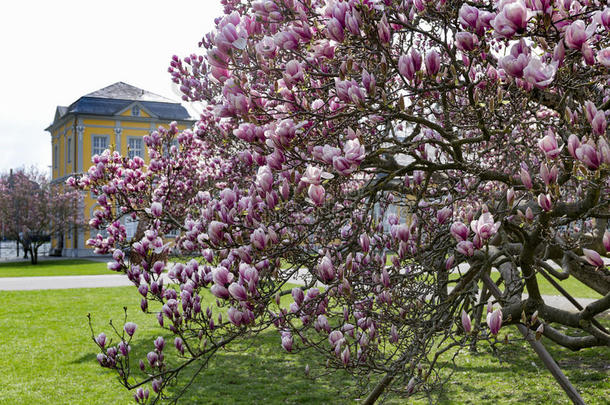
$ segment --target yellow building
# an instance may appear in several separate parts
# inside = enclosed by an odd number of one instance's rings
[[[180,129],[190,128],[194,122],[184,107],[179,103],[122,82],[118,82],[80,98],[68,107],[58,105],[52,125],[45,129],[50,132],[52,139],[52,182],[61,183],[74,174],[86,172],[92,164],[91,157],[100,153],[111,146],[125,156],[141,156],[147,163],[149,158],[143,138],[161,126],[167,126],[171,121],[176,121]],[[52,246],[66,256],[91,256],[94,252],[85,246],[85,241],[91,237],[89,229],[73,229],[53,239]],[[91,194],[83,194],[82,206],[84,207],[83,219],[88,222],[96,208],[96,199]],[[128,225],[128,234],[136,231],[133,223]]]

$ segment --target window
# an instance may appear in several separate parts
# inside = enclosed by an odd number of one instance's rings
[[[136,156],[140,157],[141,159],[143,156],[143,142],[142,138],[136,137],[129,137],[128,140],[128,156],[131,160],[132,159]]]
[[[134,107],[133,105],[131,112],[132,110],[132,116],[140,116],[140,110],[139,106],[135,105]]]
[[[67,152],[66,150],[67,156],[66,160],[68,163],[71,162],[72,148],[72,140],[73,139],[69,138],[67,140]]]
[[[97,135],[92,137],[92,155],[100,155],[107,149],[108,145],[108,137],[104,135],[99,136]]]
[[[53,156],[53,164],[55,169],[58,169],[59,165],[59,156],[58,145],[54,145]]]
[[[170,143],[169,147],[164,146],[163,149],[163,153],[164,157],[168,157],[170,154],[171,148],[174,147],[177,149],[181,146],[180,145],[177,139],[172,139],[172,140]]]
[[[131,240],[136,235],[137,231],[138,223],[139,223],[137,219],[135,220],[131,218],[127,217],[125,221],[125,227],[127,240]]]

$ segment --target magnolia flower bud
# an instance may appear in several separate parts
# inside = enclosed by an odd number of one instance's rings
[[[284,349],[288,352],[291,352],[293,347],[293,340],[292,335],[288,332],[283,332],[281,338],[281,344]]]
[[[599,268],[604,266],[604,262],[599,253],[593,250],[589,249],[583,248],[583,252],[585,256],[585,260],[591,265]]]
[[[468,237],[469,231],[467,226],[458,220],[457,222],[455,222],[451,225],[450,230],[451,235],[455,238],[457,242],[465,241]]]
[[[543,334],[544,330],[544,324],[541,323],[537,329],[536,330],[536,337],[535,335],[536,340],[540,340]]]
[[[468,241],[462,241],[458,243],[455,250],[465,256],[469,257],[473,255],[474,253],[474,246],[472,242]]]
[[[245,287],[234,282],[229,286],[228,291],[232,297],[239,301],[247,301],[248,297],[246,288]]]
[[[550,194],[540,194],[537,199],[538,203],[539,206],[545,211],[550,211],[552,207],[552,202]]]
[[[488,313],[487,318],[487,323],[490,329],[491,334],[493,335],[497,335],[501,327],[502,323],[502,312],[500,308],[499,308],[492,312],[493,313]]]
[[[521,168],[520,174],[521,180],[523,184],[527,189],[531,189],[533,186],[533,184],[529,173],[525,168]]]
[[[105,333],[102,332],[97,336],[95,340],[97,344],[101,347],[104,347],[106,343],[106,337]]]
[[[558,146],[557,141],[553,132],[549,130],[544,138],[540,139],[538,143],[539,148],[544,152],[547,158],[555,158],[560,154],[561,150]]]
[[[359,243],[361,248],[364,253],[366,253],[369,251],[370,247],[370,241],[369,236],[365,233],[363,233],[359,238]]]
[[[150,210],[153,216],[158,217],[160,217],[162,214],[162,204],[159,202],[153,202],[151,205]]]
[[[507,203],[509,208],[511,208],[512,207],[514,202],[515,196],[514,188],[511,187],[511,188],[507,190]]]
[[[607,229],[604,233],[603,238],[603,245],[607,252],[610,252],[610,233]]]
[[[343,350],[341,354],[341,358],[343,365],[347,367],[348,363],[349,365],[350,357],[350,353],[349,346],[346,346],[344,350]]]
[[[426,54],[425,59],[426,73],[430,76],[435,76],[439,72],[440,68],[440,56],[434,49]]]
[[[467,312],[463,310],[461,314],[461,320],[464,330],[468,335],[471,331],[471,321],[470,317]]]
[[[131,337],[135,332],[136,328],[137,330],[137,326],[135,323],[131,322],[127,322],[124,326],[124,329],[127,334]]]
[[[604,135],[606,131],[607,122],[604,111],[598,111],[595,115],[591,123],[592,128],[595,135]]]

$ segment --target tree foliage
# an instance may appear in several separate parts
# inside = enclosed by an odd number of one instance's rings
[[[274,325],[286,352],[308,348],[326,355],[329,367],[348,369],[365,385],[379,381],[369,398],[373,401],[388,387],[403,395],[427,395],[444,382],[437,370],[438,358],[449,348],[491,339],[507,324],[519,324],[573,350],[610,345],[610,334],[594,318],[610,306],[610,275],[601,258],[610,250],[608,180],[610,161],[606,112],[609,108],[610,9],[598,0],[439,1],[326,0],[244,1],[224,0],[225,15],[216,20],[216,29],[200,42],[205,54],[173,59],[169,71],[188,101],[204,101],[205,109],[193,130],[161,129],[145,139],[151,158],[149,165],[137,157],[131,160],[109,152],[97,157],[87,175],[70,181],[74,186],[97,192],[101,207],[90,225],[107,230],[109,235],[88,241],[101,253],[113,252],[112,269],[126,273],[142,296],[142,310],[148,311],[149,301],[159,301],[163,310],[150,314],[175,337],[174,345],[184,362],[175,369],[164,362],[165,341],[160,337],[140,366],[143,373],[132,372],[128,348],[132,333],[121,333],[118,346],[107,344],[105,335],[98,336],[100,365],[117,370],[125,386],[136,389],[136,402],[157,401],[185,364],[205,362],[226,345]],[[574,277],[605,297],[573,313],[547,304],[537,284],[542,277],[552,280]],[[128,216],[146,222],[146,232],[130,241],[119,218]],[[200,296],[207,291],[217,296],[216,305],[202,309]],[[168,264],[167,253],[175,250],[192,261]],[[491,271],[499,271],[498,290],[488,282]],[[293,302],[288,308],[280,305],[279,297],[291,293]],[[168,242],[167,233],[176,229],[180,236]],[[579,329],[579,334],[567,334],[561,326]],[[480,320],[490,298],[487,321]],[[300,287],[286,289],[290,281],[300,282]],[[153,395],[142,386],[151,383]]]
[[[47,176],[33,168],[28,170],[21,169],[14,172],[6,173],[0,176],[0,222],[5,237],[13,238],[23,245],[24,251],[29,251],[32,265],[37,263],[39,249],[44,243],[49,242],[51,237],[63,237],[63,233],[75,229],[79,224],[79,206],[80,194],[74,190],[64,191],[64,185],[50,185]]]

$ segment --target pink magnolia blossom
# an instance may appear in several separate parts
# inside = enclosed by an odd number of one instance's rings
[[[426,73],[431,76],[435,76],[439,72],[440,68],[440,56],[437,51],[431,50],[426,54],[425,59]]]
[[[456,33],[455,38],[456,36],[455,44],[457,48],[463,51],[468,52],[474,50],[477,45],[478,45],[478,41],[477,37],[473,34],[463,31]]]
[[[242,324],[243,320],[243,312],[242,312],[237,309],[233,307],[231,307],[227,310],[227,314],[230,321],[232,323],[236,326],[240,326]]]
[[[592,128],[595,135],[604,135],[606,131],[607,122],[604,111],[597,111],[591,123]]]
[[[260,250],[264,250],[267,244],[267,236],[263,230],[259,228],[258,228],[251,234],[250,239],[250,240],[252,244],[255,248]]]
[[[580,146],[581,145],[580,140],[575,134],[571,134],[568,139],[568,143],[567,147],[570,154],[574,159],[577,159],[576,151]]]
[[[584,143],[577,148],[575,152],[577,159],[584,163],[587,168],[591,170],[597,170],[601,164],[602,158],[601,154],[596,150],[595,146],[588,143]]]
[[[160,217],[162,214],[162,204],[159,202],[153,202],[150,209],[151,213],[156,217]]]
[[[362,73],[362,83],[368,94],[372,96],[375,94],[376,87],[376,83],[375,76],[364,69]]]
[[[539,148],[543,151],[546,157],[552,159],[556,158],[560,153],[562,148],[558,147],[557,141],[554,133],[549,130],[545,136],[545,137],[539,140],[538,144]]]
[[[223,230],[225,227],[227,225],[223,223],[218,221],[211,221],[208,227],[208,236],[211,242],[215,244],[219,244],[220,243],[222,239],[224,234]]]
[[[585,23],[581,20],[577,20],[570,25],[565,31],[565,35],[564,40],[566,44],[569,48],[576,49],[581,49],[587,40],[587,35],[585,27]]]
[[[234,282],[228,287],[229,294],[234,298],[239,301],[247,301],[248,297],[246,288],[245,287]]]
[[[540,176],[542,179],[546,186],[550,186],[552,184],[556,182],[558,175],[558,170],[557,166],[553,166],[550,170],[548,167],[545,162],[541,165],[540,172]]]
[[[456,246],[456,251],[467,257],[473,256],[474,252],[474,246],[472,242],[468,241],[460,241]]]
[[[282,346],[287,352],[291,352],[293,348],[293,339],[292,335],[288,332],[283,332],[281,338],[281,344]]]
[[[585,107],[584,111],[588,122],[591,123],[596,115],[598,111],[595,105],[592,101],[588,100],[585,103]]]
[[[355,165],[359,165],[364,159],[366,155],[365,152],[365,146],[361,145],[359,139],[355,138],[356,139],[349,140],[345,143],[344,150],[345,157],[351,164]]]
[[[468,334],[471,332],[472,324],[471,326],[471,321],[470,317],[466,311],[462,310],[461,317],[462,326],[465,332]]]
[[[453,212],[453,211],[450,207],[446,207],[438,211],[436,217],[439,224],[444,224],[451,216]]]
[[[219,285],[224,286],[232,281],[234,277],[232,273],[225,267],[223,266],[219,266],[212,273],[214,282]]]
[[[331,260],[328,256],[324,256],[318,264],[318,274],[323,281],[326,282],[332,281],[335,277],[334,267]]]
[[[227,288],[219,284],[214,284],[210,289],[211,293],[218,298],[223,299],[228,299],[230,295],[230,294]]]
[[[310,184],[309,188],[308,189],[308,195],[311,200],[315,205],[319,206],[323,205],[325,198],[325,190],[323,186],[322,185]]]
[[[471,228],[474,233],[483,241],[487,240],[496,233],[500,226],[499,222],[494,222],[492,214],[488,212],[483,212],[477,221],[473,220],[471,223]]]
[[[507,190],[507,194],[506,199],[507,197],[507,203],[509,207],[512,207],[513,204],[515,199],[515,194],[514,187],[513,189],[512,187]]]
[[[534,186],[533,185],[529,171],[522,167],[520,173],[520,177],[522,182],[525,187],[525,188],[530,189]]]
[[[583,248],[583,252],[585,256],[585,260],[590,264],[593,266],[598,267],[602,267],[604,266],[604,262],[602,258],[599,253],[594,250]]]
[[[493,335],[497,335],[502,325],[502,312],[499,308],[494,311],[490,313],[488,313],[487,318],[487,322],[488,326],[490,329],[490,333]]]
[[[455,239],[459,242],[467,240],[469,232],[468,228],[464,223],[457,221],[452,224],[450,228],[450,232]]]
[[[346,346],[342,352],[341,353],[341,360],[344,366],[346,366],[349,364],[350,358],[350,353],[349,346]]]
[[[557,65],[554,63],[543,65],[540,59],[535,58],[531,58],[529,64],[524,68],[523,73],[523,78],[530,83],[531,83],[536,87],[542,89],[547,87],[551,84],[554,79],[557,69]]]
[[[341,344],[344,340],[343,334],[342,332],[338,330],[334,330],[329,334],[328,339],[330,344],[333,348]]]
[[[461,7],[458,15],[460,24],[465,28],[476,28],[479,15],[479,10],[475,7],[473,7],[465,3]]]
[[[359,243],[363,252],[368,252],[370,248],[370,240],[369,236],[365,233],[359,236]]]
[[[389,43],[391,38],[390,27],[388,23],[387,18],[384,14],[382,18],[380,21],[377,25],[377,30],[379,38],[379,40],[383,43]]]
[[[550,194],[539,194],[537,199],[538,203],[538,204],[543,210],[549,212],[552,208],[552,200]]]
[[[455,263],[455,257],[454,255],[450,255],[445,262],[445,270],[449,270],[452,269]]]
[[[126,324],[125,322],[124,328],[125,332],[131,337],[135,332],[136,328],[137,330],[137,326],[135,323],[131,322],[127,322]]]
[[[603,244],[606,251],[606,252],[610,252],[610,231],[606,230],[604,233],[603,238]]]
[[[304,73],[303,69],[301,65],[298,61],[293,59],[286,64],[284,75],[284,82],[289,86],[287,87],[292,88],[292,85],[299,82],[303,80]]]
[[[496,34],[503,37],[510,38],[516,33],[522,31],[527,27],[528,13],[526,6],[521,0],[516,0],[512,1],[500,2],[504,6],[491,22],[491,26],[495,29]]]
[[[416,71],[412,56],[410,55],[401,55],[398,62],[398,69],[401,75],[405,76],[408,80],[412,80],[415,76]]]
[[[601,50],[597,53],[597,61],[606,68],[610,69],[610,47],[608,47]]]
[[[500,61],[500,66],[505,72],[514,77],[523,77],[524,70],[528,65],[528,57],[524,54],[520,54],[517,56],[511,55],[504,56]]]

